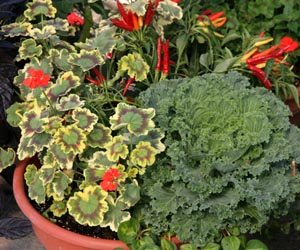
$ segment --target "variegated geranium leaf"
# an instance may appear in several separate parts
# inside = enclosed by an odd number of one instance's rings
[[[46,25],[50,25],[53,26],[58,32],[58,30],[61,31],[68,31],[69,27],[68,21],[66,19],[62,19],[62,18],[57,17],[54,19],[45,20],[44,23],[45,27]]]
[[[70,94],[70,95],[62,97],[56,105],[56,109],[59,111],[65,111],[72,110],[83,107],[84,105],[84,101],[80,100],[80,98],[78,95],[74,94]]]
[[[130,160],[133,164],[144,167],[152,165],[155,161],[155,157],[158,152],[155,148],[151,146],[150,142],[144,142],[142,141],[137,144],[135,149],[131,151],[130,158]]]
[[[63,123],[64,119],[60,117],[56,116],[55,116],[48,118],[48,121],[44,126],[45,133],[46,132],[50,134],[54,134],[57,130],[63,126]]]
[[[128,183],[124,185],[124,190],[119,197],[120,201],[122,201],[125,205],[127,209],[134,206],[140,199],[140,188],[137,181],[134,179],[132,183]]]
[[[55,163],[62,169],[72,169],[73,167],[74,160],[76,156],[73,152],[66,153],[62,150],[60,145],[54,144],[53,144],[49,147],[49,151],[47,153],[50,151],[51,151],[51,156],[50,154],[48,159],[50,159],[50,162],[46,161],[48,162],[44,161],[46,162],[44,163],[51,164],[51,160],[53,165]]]
[[[22,114],[26,111],[31,109],[34,106],[30,104],[23,102],[24,103],[14,102],[7,110],[7,121],[11,126],[18,127],[21,122],[22,118]]]
[[[101,167],[103,168],[90,168],[84,169],[83,176],[84,174],[85,182],[89,184],[95,183],[101,180],[103,175],[108,169],[109,168],[105,168]]]
[[[28,35],[35,39],[42,40],[47,39],[52,36],[52,35],[56,33],[55,27],[51,25],[47,25],[42,28],[43,29],[36,28],[32,29]]]
[[[130,4],[130,9],[139,16],[143,16],[145,15],[147,10],[146,8],[147,2],[146,2],[143,0],[137,0]],[[148,9],[148,6],[147,7]]]
[[[53,179],[55,175],[55,168],[51,165],[43,165],[39,170],[40,174],[40,178],[42,181],[44,185],[46,185],[50,183]]]
[[[73,89],[80,85],[80,78],[73,73],[71,70],[60,75],[59,76],[56,82],[56,84],[52,85],[50,89],[48,90],[47,95],[49,99],[52,103],[56,102],[59,97],[65,95]]]
[[[42,45],[37,45],[35,40],[31,38],[30,38],[23,41],[19,49],[18,60],[24,60],[32,58],[36,56],[38,57],[42,54],[43,50],[42,49]]]
[[[51,142],[52,138],[53,137],[49,134],[45,132],[41,132],[43,133],[37,133],[32,135],[30,138],[28,142],[28,146],[30,147],[34,147],[36,150],[36,152],[40,152],[44,149],[42,148],[48,147]]]
[[[64,197],[65,191],[68,187],[69,185],[72,181],[72,179],[67,175],[61,171],[56,171],[55,175],[54,176],[53,181],[49,184],[53,185],[53,189],[56,195],[60,197]]]
[[[146,141],[150,142],[151,146],[155,148],[158,152],[162,152],[164,151],[166,147],[165,146],[161,141],[164,137],[164,133],[162,132],[158,129],[153,129],[148,132],[147,135],[143,135],[136,137],[138,136],[133,136],[133,137],[129,134],[124,135],[124,136],[128,145],[130,142],[135,145],[139,143],[137,142],[143,141],[147,142]]]
[[[108,160],[113,161],[117,161],[120,159],[118,158],[126,159],[126,158],[129,152],[128,147],[128,146],[123,143],[123,137],[121,136],[114,136],[111,142],[107,143],[106,147],[107,149],[107,156]]]
[[[28,157],[33,157],[37,152],[37,150],[35,146],[30,146],[28,145],[31,138],[30,137],[22,136],[21,137],[18,145],[17,154],[19,159],[22,160]]]
[[[155,109],[151,108],[144,109],[129,105],[125,103],[119,103],[116,108],[115,113],[114,115],[110,117],[111,130],[115,130],[120,129],[126,126],[129,132],[138,136],[147,134],[149,130],[152,130],[155,126],[155,125],[152,119],[155,115]]]
[[[67,213],[67,207],[66,203],[67,204],[66,200],[58,201],[54,200],[50,207],[50,211],[52,212],[54,216],[59,217],[60,217],[65,214]]]
[[[137,81],[141,81],[145,80],[150,69],[149,65],[144,61],[140,54],[136,53],[132,53],[122,57],[118,62],[118,71],[121,72],[127,72],[128,75],[132,78],[133,78]]]
[[[105,56],[107,53],[112,52],[113,48],[115,47],[117,42],[117,38],[115,37],[116,27],[113,26],[108,28],[96,30],[96,32],[95,37],[88,39],[83,43],[75,43],[75,45],[82,49],[88,50],[92,50],[96,49],[100,52],[102,56]]]
[[[92,158],[88,161],[88,165],[92,168],[108,168],[116,164],[118,162],[116,161],[112,161],[107,158],[107,154],[103,151],[98,151],[94,153]]]
[[[89,51],[82,49],[79,54],[77,53],[71,53],[68,62],[74,65],[75,65],[79,66],[83,71],[87,71],[95,67],[104,63],[104,60],[99,51],[96,49]]]
[[[170,0],[166,0],[166,1],[159,2],[158,9],[157,7],[157,12],[160,16],[160,18],[164,24],[162,25],[166,25],[172,23],[174,19],[181,19],[183,16],[183,12],[181,8],[177,3]]]
[[[87,136],[87,144],[90,146],[94,148],[98,147],[101,148],[105,148],[105,146],[112,138],[111,133],[111,129],[107,127],[100,123],[97,123],[94,127],[94,128]]]
[[[36,201],[38,203],[44,203],[45,201],[45,189],[42,181],[40,178],[40,173],[37,169],[37,167],[33,164],[31,164],[26,167],[26,170],[24,174],[25,181],[28,187],[28,194],[31,199]]]
[[[112,231],[117,231],[118,228],[121,222],[129,220],[131,217],[129,212],[128,211],[124,211],[126,208],[126,206],[122,200],[118,198],[119,199],[115,200],[109,195],[106,200],[107,200],[108,206],[109,208],[107,212],[105,213],[104,218],[101,224],[101,227],[105,227],[109,226]]]
[[[33,1],[26,4],[27,5],[27,9],[24,12],[24,16],[29,20],[35,20],[36,15],[37,16],[44,15],[50,18],[54,18],[56,13],[56,8],[52,5],[52,1],[50,0],[33,0]]]
[[[13,149],[9,148],[6,150],[0,147],[0,173],[6,168],[10,166],[14,163],[15,159],[15,153]]]
[[[49,54],[51,59],[56,66],[57,67],[62,70],[65,71],[71,71],[72,69],[72,65],[67,61],[69,56],[69,52],[68,50],[64,48],[60,50],[51,48],[53,49],[50,49]]]
[[[60,39],[60,37],[56,35],[54,35],[50,37],[49,40],[48,39],[51,48],[60,50],[61,49],[68,49],[66,50],[70,53],[75,53],[77,51],[75,47],[73,45],[66,41]]]
[[[36,133],[40,133],[43,132],[44,128],[43,127],[43,119],[42,119],[39,111],[34,110],[30,110],[26,112],[25,112],[22,118],[22,120],[20,124],[19,125],[22,131],[22,134],[25,136],[29,136],[29,137]]]
[[[77,126],[81,129],[88,132],[92,131],[94,126],[97,122],[98,120],[98,116],[92,113],[89,109],[85,108],[78,108],[73,111],[72,116],[73,120],[75,121]]]
[[[108,206],[106,201],[107,193],[98,185],[89,186],[85,187],[83,191],[75,192],[73,196],[68,200],[67,205],[69,212],[79,224],[92,226],[96,226],[100,225],[103,221],[104,215],[108,210]]]
[[[86,135],[83,130],[79,128],[74,124],[65,127],[61,127],[54,135],[54,140],[61,148],[63,152],[67,154],[70,153],[78,154],[82,153],[86,146]]]
[[[32,24],[28,22],[24,22],[22,23],[13,23],[5,25],[4,24],[1,28],[1,32],[3,32],[6,37],[11,37],[24,36],[28,36],[29,33],[32,28]]]

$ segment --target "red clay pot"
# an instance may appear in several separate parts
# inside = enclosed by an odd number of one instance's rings
[[[126,244],[118,240],[109,240],[90,237],[82,235],[72,232],[60,227],[41,216],[39,212],[35,210],[29,201],[24,189],[25,185],[24,178],[24,174],[26,167],[30,162],[30,159],[27,159],[20,162],[17,166],[14,173],[13,182],[13,190],[16,201],[19,207],[26,217],[31,221],[34,232],[40,242],[45,246],[46,250],[113,250],[117,248],[127,250],[129,249]]]

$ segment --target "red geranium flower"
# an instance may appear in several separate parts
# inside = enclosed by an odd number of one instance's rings
[[[29,77],[24,79],[23,84],[28,87],[32,89],[39,87],[44,87],[48,85],[50,79],[50,75],[45,75],[43,71],[44,70],[38,69],[40,70],[35,70],[34,68],[30,68],[27,73],[31,76]]]
[[[118,171],[118,170],[119,169],[111,168],[105,172],[102,177],[102,181],[100,184],[103,190],[108,191],[115,191],[117,187],[118,183],[117,181],[118,179],[121,175]]]
[[[84,19],[77,14],[76,12],[73,12],[67,16],[67,20],[70,25],[83,25],[84,23]]]

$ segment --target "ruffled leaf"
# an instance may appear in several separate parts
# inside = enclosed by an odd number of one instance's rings
[[[88,132],[92,131],[94,126],[97,122],[98,120],[98,116],[92,113],[89,109],[83,108],[79,108],[75,110],[74,110],[72,114],[72,117],[76,123],[77,127],[81,129]]]
[[[106,152],[102,151],[98,151],[94,153],[92,158],[88,161],[88,165],[92,168],[102,168],[104,167],[106,169],[116,164],[118,162],[116,161],[110,161],[107,157],[107,156]]]
[[[72,70],[72,66],[69,62],[68,64],[69,52],[68,50],[64,48],[59,50],[51,48],[49,52],[49,55],[54,64],[60,69],[64,71],[70,71]]]
[[[136,53],[132,53],[122,57],[118,62],[118,71],[123,72],[127,72],[127,74],[131,77],[129,78],[133,78],[137,81],[142,81],[146,79],[150,68],[148,64],[144,61],[140,54]]]
[[[117,231],[120,224],[122,222],[129,220],[131,216],[129,212],[123,210],[127,207],[126,206],[122,200],[118,198],[116,201],[110,196],[108,196],[106,200],[108,204],[108,210],[105,214],[102,222],[101,223],[101,227],[105,227],[109,226],[112,231]]]
[[[18,145],[17,154],[19,159],[22,160],[28,157],[32,157],[37,153],[37,149],[34,145],[30,146],[28,145],[31,138],[30,137],[22,136],[21,137]]]
[[[11,37],[24,36],[28,36],[30,31],[32,28],[32,24],[28,22],[23,22],[25,23],[12,23],[7,25],[3,25],[1,28],[1,32],[2,32],[6,35],[4,36]]]
[[[57,217],[61,217],[63,215],[67,213],[67,207],[66,203],[68,203],[64,200],[60,201],[55,201],[51,204],[50,209],[50,210],[53,214],[53,215]]]
[[[55,158],[54,159],[47,162],[45,160],[45,163],[50,164],[54,161],[62,168],[68,169],[72,169],[74,161],[74,160],[76,156],[73,152],[65,153],[66,152],[62,150],[61,146],[56,144],[52,144],[49,148],[49,151],[47,152],[51,151],[51,156]]]
[[[43,132],[43,121],[39,113],[36,113],[39,111],[34,110],[30,110],[23,114],[22,122],[19,124],[20,127],[24,136],[29,136],[29,137],[35,134],[35,133],[39,133]]]
[[[23,41],[20,48],[19,49],[18,60],[24,60],[30,58],[28,59],[35,57],[35,56],[39,57],[42,53],[42,45],[37,45],[35,40],[30,38]]]
[[[107,127],[100,123],[97,123],[94,127],[92,131],[87,136],[87,144],[92,147],[94,148],[98,147],[101,148],[105,148],[105,145],[109,142],[110,142],[112,138],[111,133],[111,129]]]
[[[62,97],[56,105],[56,109],[59,111],[65,111],[72,110],[83,107],[84,105],[84,101],[80,100],[80,98],[78,95],[74,94],[70,94],[70,95],[63,97]]]
[[[26,183],[28,187],[28,194],[31,199],[36,201],[38,203],[44,203],[45,201],[45,189],[42,181],[40,178],[40,174],[35,165],[31,164],[26,167],[26,170],[24,176]]]
[[[75,154],[79,154],[82,153],[86,145],[85,143],[86,141],[86,136],[82,129],[79,128],[75,125],[68,125],[70,126],[60,128],[55,134],[54,137],[55,144],[56,143],[61,146],[62,151],[68,154],[69,153],[71,152]]]
[[[147,134],[149,130],[154,129],[155,125],[152,119],[155,115],[155,111],[153,108],[143,109],[128,105],[125,103],[119,103],[117,107],[114,115],[110,117],[111,129],[114,130],[120,129],[126,126],[130,133],[132,133],[138,136]]]
[[[52,35],[56,33],[56,30],[54,26],[50,25],[46,25],[41,29],[36,28],[32,29],[29,33],[29,36],[33,37],[35,39],[42,40],[50,38]]]
[[[67,205],[70,215],[72,215],[77,222],[83,225],[96,226],[100,225],[103,221],[104,215],[109,209],[107,202],[106,203],[107,192],[103,191],[99,186],[88,186],[81,192],[75,192],[73,196],[68,200]]]
[[[56,102],[59,97],[65,95],[73,89],[80,85],[80,78],[73,73],[71,70],[60,75],[59,76],[56,82],[56,84],[52,85],[50,89],[48,90],[47,95],[51,102]]]
[[[15,159],[15,153],[13,149],[9,148],[6,150],[0,147],[0,172],[4,169],[10,166],[14,163]]]
[[[117,161],[119,158],[126,159],[127,156],[129,152],[127,145],[126,146],[123,142],[123,137],[121,136],[117,136],[113,137],[113,138],[111,142],[110,142],[106,145],[107,151],[107,158],[111,161]]]
[[[72,180],[69,176],[64,173],[60,171],[56,171],[52,182],[50,182],[51,187],[52,185],[53,190],[58,197],[64,198],[64,194],[66,189],[67,189],[69,185],[72,181]]]
[[[76,65],[80,67],[83,71],[87,71],[95,67],[104,63],[104,60],[99,51],[96,49],[89,51],[82,49],[78,55],[78,53],[74,53],[70,54],[69,62],[74,65]]]
[[[150,142],[144,142],[142,141],[137,144],[135,149],[133,150],[132,151],[130,155],[130,159],[133,164],[138,165],[144,167],[153,165],[153,164],[155,161],[155,155],[158,153],[156,149],[151,146]]]
[[[37,16],[44,15],[50,18],[54,18],[56,13],[56,8],[52,5],[52,1],[50,0],[34,0],[31,2],[27,3],[27,8],[24,12],[24,16],[29,20],[35,20],[36,15]]]
[[[117,39],[115,36],[116,29],[115,27],[111,27],[109,28],[102,29],[96,30],[96,32],[95,37],[88,39],[83,43],[75,43],[75,45],[82,49],[88,50],[92,50],[96,49],[100,52],[102,56],[105,56],[107,53],[112,52],[113,48],[115,47],[117,43]]]

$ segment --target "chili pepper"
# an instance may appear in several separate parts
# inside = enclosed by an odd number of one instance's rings
[[[110,19],[111,22],[116,26],[120,28],[124,29],[128,31],[133,31],[134,29],[135,28],[131,26],[126,23],[123,22],[125,21],[121,21],[117,19]]]
[[[271,47],[270,48],[260,52],[254,55],[253,54],[253,58],[257,58],[255,57],[261,56],[272,53],[274,51],[279,47],[279,45],[275,45]]]
[[[252,56],[258,49],[257,47],[253,49],[245,54],[241,59],[242,62],[246,62],[246,60]]]
[[[131,84],[135,79],[136,78],[132,77],[127,80],[127,81],[124,89],[122,94],[124,97],[126,93]]]
[[[155,13],[160,0],[155,0],[154,7],[154,8],[153,10],[153,5],[151,0],[148,1],[148,6],[147,11],[145,17],[144,23],[145,25],[149,25],[151,22]]]
[[[161,67],[161,50],[162,44],[161,39],[162,38],[158,37],[157,46],[157,63],[155,69],[156,71],[160,71]]]
[[[262,45],[269,43],[274,40],[272,39],[274,38],[267,38],[269,39],[265,39],[260,41],[255,42],[254,46],[259,47]]]
[[[163,51],[164,55],[163,62],[163,69],[162,71],[164,75],[167,75],[169,71],[169,42],[168,38],[164,44],[163,42]]]
[[[128,15],[127,14],[123,6],[120,2],[121,1],[117,0],[117,6],[119,10],[121,16],[124,21],[124,22],[128,23],[129,21]]]
[[[135,30],[139,30],[139,26],[138,19],[137,15],[133,13],[130,11],[131,13],[132,21],[134,29]]]
[[[101,74],[99,70],[95,67],[95,68],[92,69],[93,71],[96,75],[100,84],[102,84],[103,81],[106,80],[104,76],[102,75]]]
[[[266,77],[266,75],[264,71],[260,69],[253,65],[248,65],[248,67],[252,72],[252,74],[258,78],[264,85],[266,88],[270,90],[272,86],[270,81]]]
[[[248,64],[251,64],[252,65],[261,63],[266,61],[272,58],[273,58],[272,54],[265,54],[267,55],[258,56],[254,58],[250,58],[246,60],[247,65]]]
[[[142,16],[138,16],[138,23],[139,27],[142,27],[143,25],[143,17]]]

